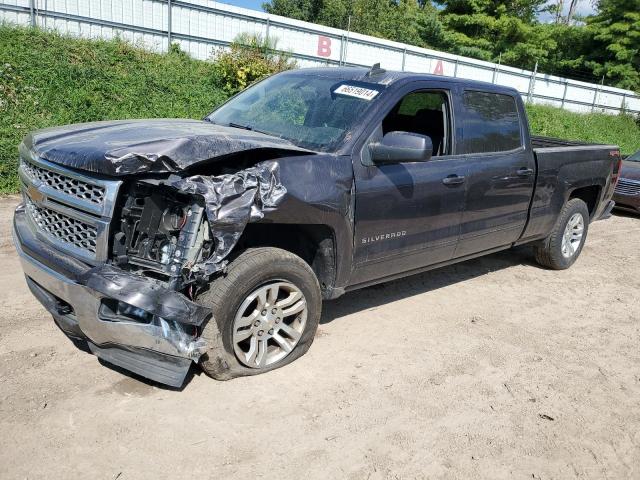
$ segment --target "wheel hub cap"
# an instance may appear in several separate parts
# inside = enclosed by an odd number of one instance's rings
[[[581,213],[575,213],[570,218],[565,228],[563,235],[561,249],[562,247],[562,253],[565,258],[571,258],[578,250],[581,244],[584,233],[584,219]]]
[[[307,306],[305,297],[296,286],[288,282],[275,282],[260,287],[249,294],[239,308],[234,319],[233,330],[233,338],[234,352],[241,363],[250,368],[264,368],[284,358],[291,353],[300,340],[306,324],[307,314]]]

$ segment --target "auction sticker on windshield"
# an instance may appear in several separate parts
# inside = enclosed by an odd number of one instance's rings
[[[378,90],[370,89],[353,85],[346,84],[342,84],[334,90],[333,94],[348,96],[365,100],[370,101],[374,99],[378,95],[379,91]]]

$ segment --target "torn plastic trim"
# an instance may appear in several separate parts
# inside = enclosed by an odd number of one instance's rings
[[[110,324],[121,331],[117,341],[100,342],[104,344],[111,344],[145,349],[160,353],[187,358],[196,362],[207,349],[207,344],[204,339],[198,337],[195,327],[188,328],[185,324],[172,320],[168,320],[154,315],[150,315],[138,308],[118,302],[119,310],[127,310],[125,315],[112,314],[106,303],[101,303],[98,312],[98,317],[103,325]],[[126,338],[122,338],[122,333],[126,330]]]
[[[170,177],[167,184],[184,193],[201,196],[205,202],[205,211],[212,235],[215,241],[215,248],[208,258],[189,267],[189,274],[203,276],[207,278],[226,267],[226,259],[239,240],[247,224],[262,219],[265,212],[274,209],[281,203],[287,192],[280,179],[279,166],[277,162],[267,161],[235,173],[216,176],[206,176],[198,175],[184,178],[178,177]]]
[[[181,356],[192,359],[195,363],[208,349],[207,344],[204,339],[200,338],[185,331],[183,324],[176,321],[170,321],[156,316],[154,320],[158,322],[149,326],[149,333],[156,336],[162,337],[175,347],[176,350]]]
[[[166,288],[158,281],[126,272],[109,265],[104,265],[90,270],[79,280],[92,294],[100,300],[106,299],[113,300],[140,310],[152,317],[149,323],[136,323],[127,318],[114,316],[106,321],[128,329],[126,344],[119,340],[113,343],[145,348],[163,353],[181,356],[196,361],[206,350],[206,342],[197,336],[195,329],[188,330],[187,326],[197,327],[203,324],[211,315],[211,310],[191,301],[179,292]],[[99,321],[104,323],[105,319],[99,315]],[[158,339],[163,339],[168,345],[164,344]],[[100,312],[104,304],[101,303]]]

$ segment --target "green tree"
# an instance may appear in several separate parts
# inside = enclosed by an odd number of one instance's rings
[[[557,24],[550,24],[540,25],[539,28],[545,30],[547,35],[557,43],[558,47],[550,50],[546,56],[540,61],[539,66],[540,70],[550,74],[587,81],[594,81],[593,71],[585,65],[586,58],[591,48],[593,39],[591,35],[583,25],[569,25],[559,21]]]
[[[597,76],[604,76],[616,86],[640,91],[640,0],[599,0],[597,7],[599,12],[595,15],[586,19],[587,29],[592,38],[592,44],[585,63],[593,72]]]
[[[272,0],[262,6],[266,12],[346,30],[351,18],[350,27],[352,31],[419,46],[438,47],[443,44],[444,34],[437,10],[430,1],[406,0]]]
[[[400,42],[425,47],[443,47],[444,35],[444,29],[437,10],[431,2],[420,2],[413,0],[400,0],[396,2],[390,2],[386,17],[380,19],[381,36]]]
[[[497,18],[505,16],[517,17],[526,23],[533,23],[536,19],[537,15],[542,11],[548,9],[545,5],[548,0],[515,0],[511,1],[491,0],[436,0],[436,2],[444,6],[443,15],[451,14],[466,15],[481,14]]]
[[[312,19],[316,17],[318,8],[320,3],[316,0],[271,0],[271,1],[263,4],[263,9],[267,12],[273,14],[305,21],[313,21]]]
[[[445,29],[445,48],[452,52],[489,61],[496,61],[500,56],[505,63],[524,68],[531,68],[536,61],[544,60],[550,52],[556,47],[556,43],[547,30],[541,27],[536,18],[539,13],[549,7],[545,6],[546,0],[521,0],[509,1],[487,0],[437,0],[443,8],[441,16]]]

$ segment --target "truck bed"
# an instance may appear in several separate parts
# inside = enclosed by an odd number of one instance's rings
[[[549,148],[578,147],[611,147],[608,145],[598,144],[586,142],[574,141],[570,140],[539,136],[531,136],[531,145],[534,150]]]

